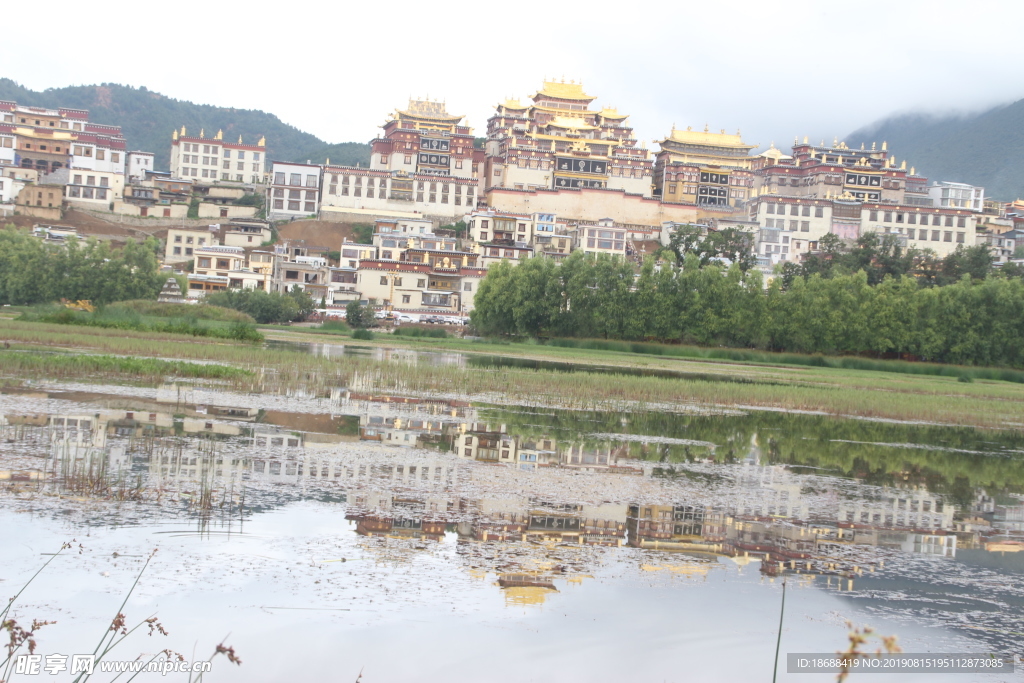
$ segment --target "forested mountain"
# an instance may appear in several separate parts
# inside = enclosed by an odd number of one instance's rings
[[[851,147],[859,147],[860,142],[887,141],[889,150],[901,161],[905,159],[931,181],[942,180],[964,182],[985,187],[987,196],[1002,200],[1012,200],[1024,196],[1024,98],[1014,103],[993,108],[981,113],[962,116],[938,117],[921,114],[906,114],[891,117],[857,130],[845,139]]]
[[[89,109],[91,122],[112,125],[120,125],[127,139],[129,148],[155,152],[156,169],[168,170],[172,130],[184,125],[193,134],[204,128],[210,138],[219,130],[223,130],[225,139],[236,140],[240,134],[246,142],[254,142],[262,136],[266,137],[268,158],[278,160],[323,162],[328,156],[333,162],[348,165],[369,164],[369,144],[351,142],[331,144],[281,121],[277,116],[261,111],[204,105],[173,99],[147,89],[111,84],[51,88],[41,92],[32,91],[7,78],[0,78],[0,99],[16,101],[20,104],[52,108],[64,107]]]

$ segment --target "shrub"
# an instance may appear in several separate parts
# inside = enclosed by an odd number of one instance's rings
[[[451,336],[442,328],[434,327],[403,326],[393,329],[393,335],[417,338],[447,338]]]
[[[346,322],[339,320],[325,320],[319,328],[327,331],[346,332],[351,330],[351,328]]]
[[[158,317],[183,317],[230,322],[238,321],[251,323],[255,322],[252,316],[240,311],[226,307],[211,305],[207,303],[197,304],[160,302],[149,300],[132,300],[118,302],[107,306],[108,311],[117,308],[124,308],[133,310],[142,315]]]
[[[365,340],[371,340],[374,338],[374,334],[368,330],[364,329],[356,329],[352,334],[352,339]]]

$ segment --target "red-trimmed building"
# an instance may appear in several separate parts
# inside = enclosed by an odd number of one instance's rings
[[[453,222],[475,209],[481,197],[480,175],[484,159],[483,150],[474,149],[473,129],[462,125],[463,116],[449,114],[442,102],[412,99],[406,109],[396,111],[382,127],[382,135],[371,141],[371,162],[369,168],[351,167],[327,164],[324,171],[321,211],[338,217],[343,214],[379,216],[428,217],[441,222]]]
[[[596,98],[585,93],[581,83],[545,81],[542,88],[531,96],[532,103],[525,104],[516,99],[508,99],[497,105],[495,114],[488,121],[486,150],[487,154],[486,189],[497,187],[522,190],[551,189],[612,188],[647,197],[651,196],[653,164],[648,151],[639,145],[628,122],[628,116],[611,107],[589,108]]]
[[[185,178],[197,183],[225,183],[260,184],[265,181],[266,163],[266,139],[261,137],[255,144],[246,144],[240,135],[236,143],[224,140],[222,131],[218,131],[212,138],[206,138],[202,129],[197,136],[188,136],[186,127],[182,126],[181,131],[175,130],[172,135],[170,163],[171,177],[176,178]]]

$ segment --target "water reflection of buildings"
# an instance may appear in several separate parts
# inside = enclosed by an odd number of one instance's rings
[[[518,436],[509,434],[505,424],[468,423],[464,425],[454,439],[453,449],[460,458],[487,462],[509,464],[526,471],[555,466],[593,472],[640,474],[644,469],[629,459],[628,447],[620,442],[583,440],[557,440],[546,435],[538,436]]]
[[[339,390],[332,395],[330,416],[264,412],[252,408],[190,404],[191,395],[167,390],[161,402],[131,401],[136,410],[104,409],[91,414],[3,415],[0,424],[38,431],[41,443],[70,457],[104,455],[112,468],[130,467],[147,472],[155,482],[222,479],[221,483],[290,484],[296,491],[333,490],[332,499],[344,502],[360,536],[441,540],[448,531],[462,544],[519,544],[544,554],[553,548],[620,547],[677,554],[680,566],[724,556],[740,564],[758,560],[766,574],[792,572],[853,578],[871,562],[865,558],[895,552],[950,558],[963,546],[1002,552],[1019,551],[1024,527],[1024,504],[980,493],[971,510],[955,517],[955,506],[922,487],[872,487],[859,497],[832,494],[834,503],[811,517],[812,500],[804,489],[808,478],[780,465],[763,465],[755,443],[748,456],[733,466],[707,463],[738,496],[711,504],[697,499],[673,503],[587,504],[522,495],[473,495],[474,462],[505,465],[514,470],[581,470],[594,473],[651,475],[685,470],[685,465],[631,461],[627,445],[617,441],[556,438],[538,429],[536,434],[511,434],[506,424],[483,423],[475,409],[460,401],[401,398]],[[401,447],[348,451],[337,446],[352,441]],[[272,485],[256,490],[287,491]],[[495,565],[502,575],[517,573]],[[668,566],[663,558],[650,566]]]
[[[887,488],[876,498],[842,499],[839,504],[838,519],[848,523],[886,527],[951,529],[953,524],[954,507],[945,503],[942,497],[929,492],[923,486],[905,489],[893,489]]]

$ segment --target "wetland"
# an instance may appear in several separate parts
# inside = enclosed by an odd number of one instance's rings
[[[338,680],[387,681],[771,681],[784,581],[787,587],[778,681],[835,681],[835,674],[786,674],[785,653],[843,651],[851,624],[895,636],[905,652],[969,652],[1020,656],[1024,617],[1024,386],[1011,382],[796,366],[635,356],[567,349],[495,347],[475,351],[443,346],[333,343],[292,331],[263,345],[0,320],[0,337],[12,345],[0,353],[0,585],[12,596],[65,541],[73,543],[27,586],[11,609],[19,622],[54,620],[35,636],[43,653],[88,651],[151,556],[123,611],[135,620],[158,614],[169,635],[133,635],[121,645],[126,659],[168,648],[187,655],[229,642],[244,664],[216,660],[209,681]],[[947,675],[950,680],[1024,680],[1019,674]],[[871,680],[930,681],[928,674],[873,675]]]

